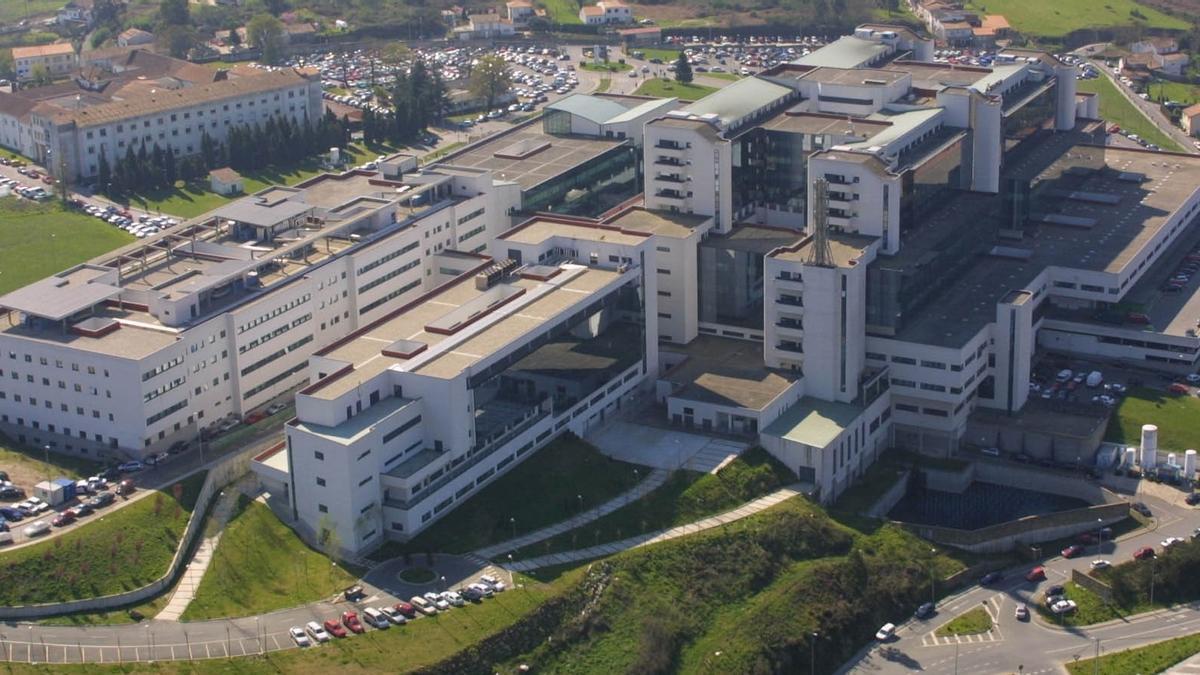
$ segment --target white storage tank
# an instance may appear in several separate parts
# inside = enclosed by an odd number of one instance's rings
[[[1133,447],[1127,447],[1124,454],[1123,466],[1127,468],[1131,468],[1135,466],[1137,462],[1137,448]]]
[[[1152,424],[1146,424],[1142,426],[1141,439],[1141,465],[1143,469],[1148,469],[1157,465],[1157,426]]]
[[[1167,465],[1172,467],[1177,466],[1177,461],[1176,463],[1177,458],[1176,453],[1169,453],[1167,459]]]
[[[1183,469],[1185,478],[1190,479],[1195,479],[1196,468],[1197,452],[1195,449],[1189,449],[1185,451]]]

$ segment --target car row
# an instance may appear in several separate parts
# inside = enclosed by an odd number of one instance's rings
[[[0,184],[7,187],[20,196],[35,201],[47,201],[53,196],[41,186],[26,186],[11,178],[0,179]]]
[[[359,611],[347,610],[337,619],[329,619],[321,623],[312,620],[303,626],[293,626],[288,631],[292,640],[300,647],[306,647],[355,634],[365,633],[368,626],[377,630],[385,630],[394,625],[401,626],[421,615],[432,616],[455,607],[464,607],[467,602],[478,603],[497,592],[502,592],[507,587],[500,579],[484,574],[478,582],[465,586],[459,591],[429,592],[414,597],[408,602],[397,602],[394,606],[364,607]],[[343,591],[347,600],[356,601],[363,599],[366,595],[361,586],[354,586]]]

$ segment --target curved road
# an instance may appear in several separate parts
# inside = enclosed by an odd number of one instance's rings
[[[1102,654],[1200,631],[1200,604],[1161,610],[1093,626],[1063,629],[1043,621],[1032,609],[1040,589],[1069,580],[1072,569],[1086,570],[1098,556],[1094,543],[1072,560],[1055,557],[1044,562],[1048,579],[1039,583],[1025,582],[1024,575],[1034,563],[1006,571],[1003,582],[989,587],[975,586],[940,601],[937,614],[925,620],[912,619],[898,625],[897,639],[885,645],[872,644],[843,666],[838,673],[910,674],[914,672],[976,674],[1021,673],[1025,675],[1062,672],[1062,664],[1076,658],[1085,659],[1096,655],[1097,639]],[[1152,526],[1103,544],[1102,557],[1117,565],[1130,559],[1134,551],[1146,545],[1159,549],[1159,542],[1169,536],[1188,538],[1200,523],[1200,512],[1183,503],[1184,492],[1145,482],[1146,491],[1136,497],[1150,507],[1155,516]],[[995,619],[995,627],[988,635],[953,638],[936,637],[934,633],[939,626],[971,608],[984,606]],[[1028,604],[1034,617],[1025,623],[1015,620],[1015,607],[1020,604]]]

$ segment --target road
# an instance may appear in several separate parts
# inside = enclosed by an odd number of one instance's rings
[[[1103,61],[1096,61],[1094,65],[1122,94],[1125,98],[1147,118],[1152,124],[1182,147],[1185,153],[1198,154],[1193,142],[1197,139],[1188,136],[1183,130],[1173,124],[1163,113],[1160,105],[1153,101],[1143,100],[1127,86],[1116,77],[1110,68],[1105,67]],[[1075,51],[1076,55],[1087,59],[1095,50],[1095,45],[1089,45]]]
[[[1070,560],[1057,557],[1044,561],[1048,579],[1039,583],[1026,582],[1023,577],[1032,564],[1006,570],[1004,582],[988,587],[975,586],[940,601],[937,614],[925,620],[912,619],[898,626],[898,639],[885,645],[871,644],[837,672],[842,673],[887,675],[913,672],[970,674],[1021,673],[1025,675],[1060,672],[1063,662],[1094,656],[1098,647],[1103,654],[1200,631],[1200,605],[1172,608],[1089,627],[1063,629],[1044,622],[1035,612],[1031,621],[1017,621],[1014,616],[1016,606],[1023,603],[1033,608],[1038,590],[1069,580],[1072,569],[1086,570],[1098,555],[1096,545],[1088,545],[1082,555]],[[1153,525],[1103,545],[1102,557],[1116,564],[1130,560],[1134,551],[1143,546],[1159,547],[1159,542],[1170,535],[1188,538],[1200,522],[1200,512],[1183,503],[1183,493],[1168,487],[1143,481],[1139,486],[1137,498],[1149,505],[1155,515]],[[935,629],[960,614],[974,607],[984,607],[992,615],[996,626],[990,634],[952,638],[936,637]],[[1129,484],[1129,479],[1114,479]]]

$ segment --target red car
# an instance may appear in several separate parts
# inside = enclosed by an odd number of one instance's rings
[[[395,605],[395,609],[407,618],[415,618],[417,613],[415,608],[410,604],[406,602],[400,602]]]
[[[345,628],[335,619],[329,619],[324,622],[324,629],[332,635],[339,638],[344,638],[348,634]]]
[[[1026,580],[1033,582],[1043,580],[1046,578],[1045,570],[1043,566],[1038,566],[1031,569],[1026,575]]]
[[[1062,557],[1070,559],[1080,554],[1084,548],[1077,544],[1073,544],[1063,549],[1061,552]]]
[[[360,634],[366,632],[356,613],[351,611],[348,611],[342,614],[342,624],[352,632]]]
[[[1176,395],[1187,395],[1190,391],[1187,385],[1180,383],[1173,383],[1167,387],[1167,392]]]
[[[1155,550],[1151,547],[1147,546],[1138,549],[1134,552],[1133,556],[1135,560],[1144,560],[1156,557]]]
[[[46,175],[41,178],[42,182],[47,185],[54,185],[55,181],[53,177],[48,175]]]
[[[73,511],[68,510],[61,513],[51,521],[53,526],[62,527],[70,524],[76,521],[77,517]]]
[[[1096,536],[1088,531],[1077,536],[1077,541],[1082,544],[1092,544],[1096,543]]]

